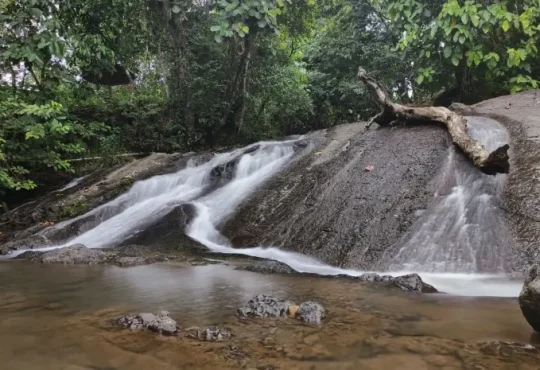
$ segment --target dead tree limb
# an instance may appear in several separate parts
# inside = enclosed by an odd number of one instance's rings
[[[455,145],[460,148],[476,167],[484,173],[492,175],[499,173],[509,173],[509,167],[508,144],[504,145],[490,153],[486,150],[484,146],[469,136],[467,132],[467,120],[462,116],[444,107],[411,107],[393,103],[389,98],[387,94],[378,81],[367,75],[366,71],[360,67],[358,73],[358,78],[371,90],[382,109],[381,113],[372,119],[381,125],[387,125],[391,122],[396,120],[404,122],[437,122],[445,125]]]

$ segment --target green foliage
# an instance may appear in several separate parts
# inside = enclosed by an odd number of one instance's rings
[[[499,1],[461,0],[239,0],[196,1],[188,0],[5,0],[0,4],[0,190],[32,189],[39,185],[54,183],[54,177],[74,170],[72,163],[84,163],[80,168],[113,164],[116,154],[128,152],[187,151],[249,142],[288,135],[371,117],[377,110],[365,88],[356,79],[357,67],[362,66],[382,82],[394,99],[406,103],[424,101],[441,88],[457,88],[465,101],[538,87],[540,78],[540,57],[537,49],[540,42],[540,8],[536,0]],[[85,156],[101,158],[99,163],[70,162]],[[66,218],[76,212],[67,209]]]
[[[317,31],[305,48],[311,90],[319,126],[326,127],[339,123],[355,121],[361,119],[367,119],[378,111],[378,107],[370,101],[370,95],[356,77],[359,65],[372,73],[386,85],[389,91],[393,91],[396,100],[408,101],[408,93],[420,94],[410,82],[414,73],[411,58],[403,54],[399,54],[392,50],[396,40],[387,32],[385,20],[380,18],[368,1],[356,1],[329,1],[318,10],[325,16],[320,17],[315,27]]]
[[[286,3],[292,3],[292,0],[249,0],[245,1],[233,0],[229,1],[225,0],[219,0],[217,3],[217,24],[211,27],[211,31],[216,33],[216,41],[221,42],[223,38],[238,37],[242,38],[257,28],[264,30],[268,29],[278,32],[278,18],[284,10]]]
[[[514,92],[538,86],[540,76],[534,68],[540,61],[538,46],[540,42],[540,4],[535,0],[520,0],[513,2],[502,1],[454,0],[439,1],[429,0],[372,0],[375,5],[382,8],[392,20],[393,31],[401,37],[397,45],[397,50],[414,52],[419,54],[417,83],[435,82],[439,85],[446,85],[452,76],[451,70],[455,68],[458,86],[464,89],[472,89],[471,93],[475,93],[475,86],[488,85],[487,89],[493,94],[493,87],[499,85],[499,89]]]
[[[0,102],[0,163],[2,163],[0,173],[0,189],[21,189],[32,190],[36,185],[31,176],[49,168],[56,171],[67,172],[73,171],[71,165],[67,159],[85,151],[85,141],[107,129],[105,125],[93,123],[85,126],[69,119],[63,105],[53,101],[42,104],[30,104],[17,97],[10,97]]]

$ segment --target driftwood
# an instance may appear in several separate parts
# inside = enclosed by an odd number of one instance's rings
[[[382,112],[372,118],[368,124],[368,128],[374,121],[381,125],[388,125],[395,121],[408,122],[432,122],[441,123],[445,125],[455,145],[460,148],[476,167],[484,173],[492,175],[499,173],[508,173],[509,169],[508,144],[504,145],[490,153],[485,149],[483,145],[469,136],[467,132],[467,120],[462,116],[444,107],[411,107],[398,104],[392,102],[379,82],[369,76],[363,68],[359,68],[358,77],[373,93],[377,101],[382,108]]]

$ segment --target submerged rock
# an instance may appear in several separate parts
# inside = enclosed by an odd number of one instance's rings
[[[269,317],[279,317],[286,316],[289,307],[296,305],[292,302],[278,299],[270,295],[259,295],[254,297],[248,302],[246,306],[239,308],[237,312],[239,316],[248,317],[260,317],[264,318]]]
[[[425,283],[417,273],[400,276],[393,279],[393,284],[402,290],[411,291],[416,291],[424,293],[435,293],[439,291],[429,284]]]
[[[284,263],[272,260],[265,260],[263,261],[256,261],[245,266],[239,267],[239,269],[254,272],[266,274],[289,274],[296,273],[296,271],[286,264]]]
[[[539,266],[534,266],[529,272],[519,297],[519,304],[524,316],[527,321],[535,331],[540,332],[540,281]]]
[[[147,329],[165,335],[176,335],[179,329],[176,323],[176,321],[169,317],[169,313],[166,311],[162,311],[157,315],[150,313],[141,313],[137,315],[129,315],[116,319],[116,325],[133,330],[140,330]]]
[[[297,313],[296,311],[295,317],[300,320],[307,323],[320,325],[326,317],[326,311],[324,307],[318,303],[310,301],[302,303],[299,307]]]
[[[80,243],[72,246],[61,248],[46,252],[38,259],[43,263],[48,264],[96,264],[103,263],[107,256],[102,250],[90,249]]]
[[[231,338],[231,334],[227,331],[218,327],[210,327],[203,330],[196,330],[191,332],[188,336],[189,338],[196,339],[202,341],[223,341]]]
[[[270,295],[258,295],[251,299],[246,306],[239,308],[237,312],[239,316],[250,317],[259,317],[263,318],[270,317],[280,317],[287,316],[298,319],[304,322],[312,324],[321,324],[326,317],[326,311],[324,307],[318,303],[310,301],[303,302],[300,306],[295,305],[292,301],[278,299]]]

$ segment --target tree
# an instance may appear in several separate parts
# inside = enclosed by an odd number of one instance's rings
[[[459,92],[458,97],[467,102],[476,101],[484,97],[538,87],[540,78],[538,46],[540,42],[540,7],[537,1],[532,0],[504,1],[456,0],[437,1],[431,0],[372,0],[374,5],[390,17],[393,32],[401,37],[397,45],[397,50],[413,52],[418,55],[416,82],[420,84],[429,84],[435,89],[444,86],[450,87],[454,85]]]

